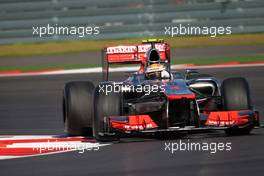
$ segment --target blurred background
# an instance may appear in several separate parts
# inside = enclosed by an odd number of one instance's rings
[[[165,26],[175,26],[179,24],[189,24],[195,26],[232,26],[232,33],[252,33],[264,31],[264,0],[101,0],[97,1],[91,0],[1,0],[0,9],[0,31],[1,43],[32,42],[38,42],[70,39],[79,40],[78,36],[53,36],[41,38],[32,35],[32,26],[45,26],[49,24],[53,25],[57,24],[63,26],[83,26],[92,25],[100,27],[101,34],[97,36],[87,36],[86,39],[90,37],[97,39],[114,39],[163,35]]]
[[[159,37],[164,38],[172,47],[177,49],[173,54],[174,61],[179,64],[186,63],[202,64],[235,61],[243,62],[258,61],[264,61],[263,56],[264,34],[264,0],[132,0],[101,0],[97,1],[93,0],[0,0],[0,71],[6,71],[20,69],[29,70],[60,67],[67,68],[72,68],[98,66],[100,58],[99,50],[106,45],[140,43],[142,38]],[[164,26],[176,26],[180,24],[194,26],[215,26],[232,27],[232,35],[224,35],[213,38],[206,36],[174,36],[173,38],[164,35]],[[99,26],[100,30],[100,35],[88,35],[82,38],[75,35],[52,35],[41,37],[33,34],[32,26],[48,26],[46,24],[62,26]]]

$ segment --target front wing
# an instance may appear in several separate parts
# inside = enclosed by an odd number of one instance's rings
[[[144,133],[167,132],[173,131],[184,132],[192,131],[203,132],[214,130],[225,130],[233,128],[242,128],[253,127],[257,128],[262,127],[259,122],[259,114],[257,111],[248,110],[244,110],[240,111],[217,111],[199,115],[204,119],[200,120],[202,125],[199,127],[192,126],[178,127],[177,126],[173,127],[161,128],[153,121],[149,115],[139,115],[121,116],[117,116],[105,117],[105,130],[110,133],[117,131],[123,133],[130,133],[135,132]]]

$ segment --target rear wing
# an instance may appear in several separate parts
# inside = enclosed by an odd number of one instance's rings
[[[159,53],[160,61],[163,62],[170,62],[170,48],[168,44],[166,43],[154,41],[154,42],[147,41],[142,44],[136,45],[132,45],[112,46],[103,48],[102,53],[102,62],[103,76],[103,80],[106,81],[108,80],[109,69],[109,65],[114,64],[140,64],[140,68],[138,72],[143,72],[146,65],[148,61],[148,52],[152,49],[156,49]]]

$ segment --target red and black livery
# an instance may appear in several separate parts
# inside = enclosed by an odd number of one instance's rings
[[[117,140],[124,135],[152,133],[192,131],[224,130],[228,134],[248,134],[251,130],[260,126],[259,121],[259,112],[252,106],[251,101],[249,85],[246,79],[241,77],[228,78],[220,82],[214,77],[206,74],[202,74],[195,70],[186,70],[185,73],[171,71],[170,66],[170,46],[162,40],[146,40],[141,44],[137,45],[115,46],[103,48],[102,55],[103,80],[96,87],[89,81],[70,82],[65,85],[63,96],[63,112],[66,132],[70,135],[91,135],[100,141]],[[139,70],[131,74],[127,79],[121,82],[117,82],[109,81],[109,64],[139,64]],[[145,71],[148,66],[148,65],[155,63],[163,64],[171,76],[165,79],[151,80],[147,79],[145,75]],[[106,93],[103,88],[108,86],[118,86],[120,91],[113,91]],[[156,86],[155,92],[148,89],[139,91],[135,88],[144,86],[150,88]]]

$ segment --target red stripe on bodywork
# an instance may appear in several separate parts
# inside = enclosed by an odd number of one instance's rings
[[[175,100],[184,98],[189,99],[195,99],[195,97],[196,99],[195,94],[182,94],[180,95],[166,95],[169,101],[170,100]]]

